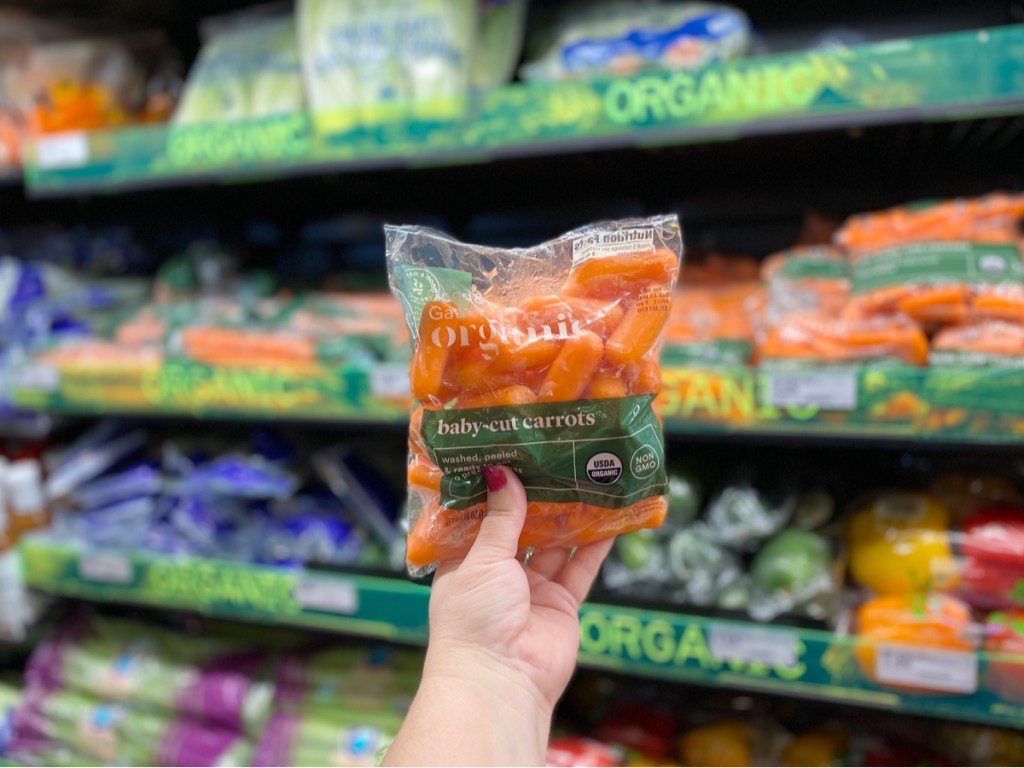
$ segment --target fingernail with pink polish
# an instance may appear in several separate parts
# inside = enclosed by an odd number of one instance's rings
[[[495,492],[500,490],[506,486],[507,482],[507,477],[503,470],[497,466],[489,465],[482,468],[483,474],[487,487],[490,492]]]

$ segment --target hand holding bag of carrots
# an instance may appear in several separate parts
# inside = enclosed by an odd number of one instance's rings
[[[528,496],[528,518],[519,542],[521,549],[571,547],[662,523],[665,515],[666,478],[663,433],[652,405],[660,387],[659,342],[670,311],[683,246],[677,217],[668,215],[591,225],[529,249],[500,249],[463,244],[437,231],[416,227],[385,227],[390,285],[403,304],[413,344],[410,382],[416,405],[410,421],[407,565],[412,573],[423,573],[441,561],[466,555],[485,513],[486,491],[480,470],[487,464],[507,464],[520,475]]]

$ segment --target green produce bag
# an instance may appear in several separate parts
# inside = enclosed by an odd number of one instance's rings
[[[311,110],[318,129],[326,133],[345,132],[361,125],[373,125],[400,119],[448,120],[462,113],[468,88],[476,18],[475,0],[298,0],[297,13],[302,66]]]
[[[178,125],[228,122],[300,113],[306,108],[295,18],[290,16],[245,21],[241,20],[214,34],[205,44],[189,76],[173,120]]]

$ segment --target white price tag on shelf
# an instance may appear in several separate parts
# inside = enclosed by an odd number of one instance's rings
[[[300,577],[294,588],[294,599],[304,608],[345,615],[357,613],[359,606],[359,592],[354,582],[348,579],[316,576],[305,574]]]
[[[89,145],[87,135],[83,132],[70,132],[39,137],[36,141],[35,146],[36,163],[39,169],[46,170],[81,167],[87,164],[89,160]]]
[[[786,668],[794,666],[798,660],[796,635],[790,632],[714,624],[709,627],[709,646],[712,656],[723,661],[737,661],[745,663],[760,663],[772,667]]]
[[[27,363],[18,365],[11,370],[10,375],[11,386],[15,390],[20,390],[38,392],[53,392],[59,388],[60,380],[59,372],[54,366],[38,363]]]
[[[114,553],[82,553],[78,559],[78,570],[80,578],[87,581],[112,584],[128,584],[132,582],[134,574],[132,564],[127,557]]]
[[[974,653],[901,646],[879,645],[877,649],[875,670],[877,679],[883,683],[909,685],[937,691],[965,694],[974,693],[978,687],[978,659]]]
[[[411,396],[408,365],[400,364],[380,364],[371,369],[370,383],[371,391],[375,396],[387,398],[402,398]]]
[[[770,405],[777,408],[796,407],[816,407],[823,410],[842,411],[856,410],[857,404],[857,374],[852,372],[772,372],[768,374],[767,389],[767,397]]]

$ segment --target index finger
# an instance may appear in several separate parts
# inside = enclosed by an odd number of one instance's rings
[[[577,549],[566,564],[558,579],[558,583],[566,589],[579,606],[583,602],[595,581],[601,566],[614,544],[614,537],[588,544]]]

